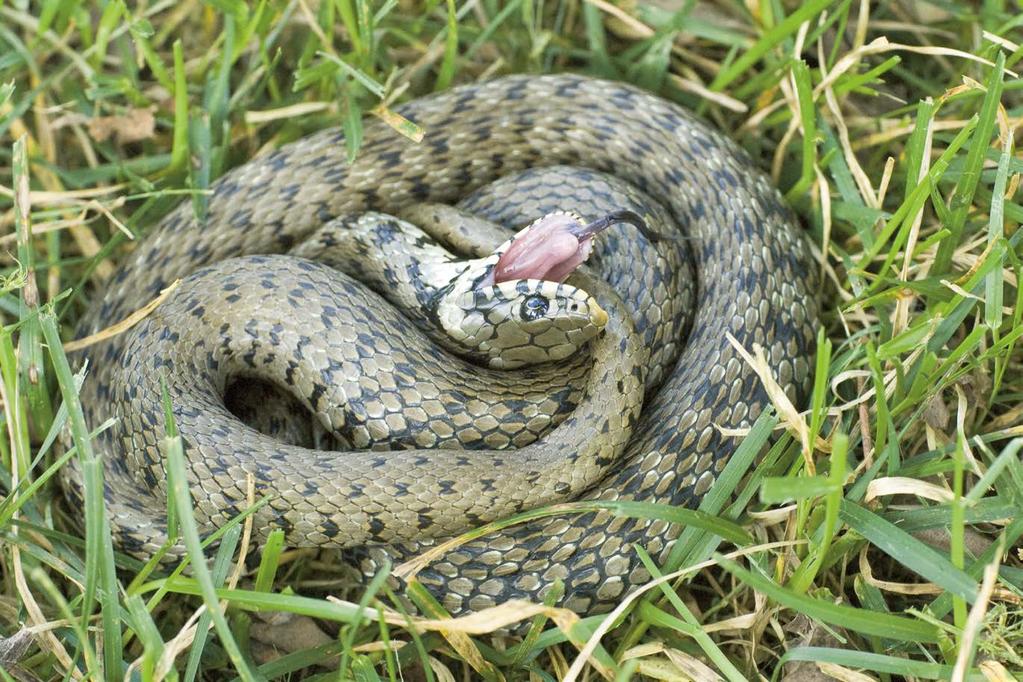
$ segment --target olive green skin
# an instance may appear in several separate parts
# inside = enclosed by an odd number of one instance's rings
[[[81,396],[91,428],[113,415],[120,421],[96,441],[104,460],[107,508],[116,541],[126,552],[146,556],[165,542],[166,488],[160,444],[164,431],[159,382],[165,377],[185,446],[197,517],[206,532],[245,509],[247,476],[267,503],[255,516],[259,536],[281,527],[293,546],[338,546],[365,571],[414,555],[445,538],[512,513],[573,499],[628,500],[694,506],[711,487],[741,439],[726,434],[751,425],[769,401],[756,375],[731,346],[728,335],[747,350],[759,343],[781,386],[798,402],[807,388],[817,322],[815,266],[799,231],[777,192],[736,146],[679,107],[630,86],[569,75],[512,77],[458,88],[398,108],[428,132],[416,145],[375,120],[367,121],[359,157],[349,165],[340,133],[324,131],[252,160],[215,183],[204,225],[196,220],[188,201],[167,217],[126,260],[84,320],[80,333],[92,333],[142,306],[176,278],[186,277],[176,292],[136,329],[84,352],[91,366]],[[429,220],[420,204],[458,204],[461,209],[513,230],[552,210],[575,210],[587,219],[622,206],[649,216],[666,239],[648,244],[627,229],[599,241],[593,269],[610,285],[579,279],[611,317],[587,350],[554,364],[505,372],[478,367],[445,351],[376,294],[323,262],[262,254],[301,253],[306,239],[340,216],[343,222],[368,210]],[[581,613],[605,610],[629,588],[648,579],[632,545],[663,559],[681,529],[665,522],[619,518],[603,512],[538,520],[459,546],[418,575],[453,612],[482,608],[516,596],[540,600],[556,579],[564,583],[563,604]],[[475,256],[499,242],[497,229],[475,231],[470,227],[421,228]],[[234,412],[257,414],[264,399],[272,418],[247,426],[224,407],[223,392],[240,377],[253,385]],[[73,463],[64,476],[72,499],[81,499],[81,474]],[[311,450],[316,430],[341,451]],[[313,415],[311,427],[290,424],[296,414]]]

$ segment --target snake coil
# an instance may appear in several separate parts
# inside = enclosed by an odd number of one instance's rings
[[[711,486],[740,441],[728,431],[749,426],[769,402],[756,376],[727,338],[748,349],[759,343],[780,384],[797,399],[806,389],[817,321],[815,269],[798,229],[775,189],[736,146],[677,106],[630,86],[571,75],[510,77],[463,87],[411,102],[398,111],[428,131],[422,143],[410,143],[378,121],[367,121],[359,157],[349,165],[341,134],[327,129],[233,169],[214,185],[205,221],[196,220],[189,202],[177,208],[133,251],[84,319],[80,333],[92,333],[142,306],[175,279],[185,277],[174,317],[161,306],[140,328],[87,350],[91,372],[81,394],[91,428],[113,415],[119,423],[97,438],[104,462],[107,508],[117,543],[127,552],[147,556],[165,541],[166,489],[159,445],[164,432],[158,380],[174,388],[209,374],[208,386],[173,407],[185,441],[197,517],[208,531],[245,509],[247,476],[270,501],[256,513],[259,532],[284,527],[289,544],[347,547],[368,572],[384,557],[404,558],[495,516],[545,504],[547,496],[694,505]],[[624,300],[641,302],[634,315],[639,341],[599,354],[593,367],[571,358],[553,380],[536,370],[482,375],[435,349],[418,350],[418,332],[352,280],[330,280],[319,263],[274,255],[302,248],[303,241],[333,219],[375,211],[398,216],[422,203],[458,204],[496,223],[514,228],[553,208],[597,214],[618,208],[661,217],[673,243],[693,259],[675,275],[652,270],[623,240],[608,238],[597,255],[597,269],[614,260],[623,274],[604,275]],[[633,585],[648,579],[631,546],[642,545],[655,559],[664,557],[680,530],[662,521],[621,518],[601,512],[536,520],[457,547],[418,576],[453,611],[486,607],[515,596],[539,600],[555,580],[564,581],[564,604],[580,613],[605,609]],[[472,450],[439,450],[436,462],[422,449],[329,452],[283,444],[238,422],[222,400],[227,383],[237,378],[257,382],[269,374],[317,421],[343,434],[350,425],[323,407],[342,385],[368,420],[380,419],[399,432],[438,414],[439,424],[411,434],[415,446],[445,441],[447,431],[478,432],[483,460]],[[629,435],[619,443],[602,427],[580,422],[568,408],[618,398],[627,376],[636,376],[650,388],[634,420],[629,405],[613,405]],[[547,483],[548,467],[574,476],[568,443],[592,448],[601,470],[580,484]],[[412,364],[418,358],[442,375],[459,375],[479,392],[446,397]],[[694,312],[683,324],[660,319],[679,308],[670,298],[672,285],[694,297]],[[523,430],[565,435],[554,446],[514,449]],[[379,324],[356,333],[337,329],[331,310]],[[514,490],[501,489],[503,470],[522,470],[518,457],[537,459]],[[610,382],[604,359],[644,366]],[[81,473],[73,463],[64,477],[72,497],[81,499]],[[473,497],[471,511],[451,512],[446,502],[458,495]],[[236,300],[252,297],[251,316],[238,317]],[[479,408],[484,393],[502,407]],[[397,508],[378,503],[394,497]]]

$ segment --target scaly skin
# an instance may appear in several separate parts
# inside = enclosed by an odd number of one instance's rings
[[[345,547],[370,572],[381,559],[408,557],[444,538],[514,512],[568,499],[630,500],[693,506],[711,486],[740,441],[721,432],[750,425],[769,401],[754,373],[733,350],[725,333],[747,348],[761,344],[780,383],[798,400],[806,388],[814,347],[816,268],[779,194],[734,145],[672,104],[623,84],[565,76],[518,76],[454,89],[398,108],[428,132],[420,145],[405,140],[376,120],[367,121],[360,156],[349,166],[340,134],[323,131],[238,167],[215,184],[205,225],[198,225],[187,202],[167,217],[128,259],[85,319],[80,333],[92,333],[142,306],[175,278],[189,276],[167,302],[135,330],[87,351],[92,370],[81,396],[91,427],[114,415],[121,422],[101,437],[112,529],[124,550],[145,556],[163,542],[166,490],[158,444],[164,429],[159,390],[160,375],[166,376],[186,448],[198,518],[207,531],[245,508],[246,475],[271,502],[256,515],[259,532],[282,526],[290,544]],[[286,256],[252,256],[289,252],[333,219],[373,211],[399,215],[427,202],[454,204],[507,227],[519,227],[552,210],[574,210],[591,220],[603,211],[625,207],[656,218],[669,239],[647,247],[631,245],[628,229],[599,240],[594,268],[612,285],[585,284],[612,318],[590,349],[552,366],[510,371],[482,370],[442,351],[382,299],[326,265]],[[582,613],[603,610],[647,576],[631,547],[635,542],[662,559],[680,530],[665,523],[592,514],[539,520],[458,547],[418,576],[453,611],[482,608],[515,596],[539,600],[556,578],[565,582],[564,604]],[[323,452],[276,440],[234,420],[222,402],[223,386],[239,375],[274,383],[341,443],[379,448],[391,433],[412,450]],[[493,233],[473,236],[471,227],[441,237],[468,251],[494,245]],[[72,465],[65,476],[72,497],[80,497],[80,472]],[[691,250],[695,281],[673,259]],[[696,289],[693,317],[680,317],[684,299]]]

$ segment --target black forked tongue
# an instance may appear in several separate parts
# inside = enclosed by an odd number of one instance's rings
[[[587,259],[590,253],[594,236],[616,223],[632,223],[646,235],[649,231],[645,222],[638,214],[628,210],[619,210],[611,212],[591,223],[581,224],[574,214],[562,212],[551,213],[536,221],[528,228],[519,234],[495,266],[490,284],[521,279],[537,279],[562,282]]]
[[[586,237],[590,237],[603,231],[612,225],[620,223],[628,223],[638,228],[643,235],[651,239],[651,232],[643,218],[634,212],[626,209],[622,209],[610,212],[594,221],[585,225],[569,228],[569,232],[581,240]]]

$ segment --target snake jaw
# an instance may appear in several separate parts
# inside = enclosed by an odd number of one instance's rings
[[[576,213],[559,211],[550,213],[538,219],[516,234],[510,242],[496,251],[499,257],[493,271],[491,284],[520,279],[539,279],[557,282],[562,282],[587,260],[592,250],[594,237],[614,224],[621,223],[632,224],[645,234],[649,232],[645,220],[635,212],[625,209],[610,212],[591,222],[585,223],[582,217]]]
[[[521,279],[533,279],[562,282],[588,258],[592,250],[592,240],[596,233],[582,233],[583,221],[577,214],[566,212],[554,212],[541,217],[517,233],[504,248],[498,249],[499,257],[493,272],[494,284]]]

